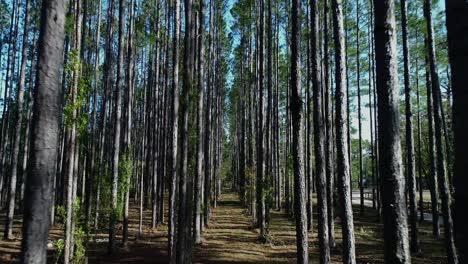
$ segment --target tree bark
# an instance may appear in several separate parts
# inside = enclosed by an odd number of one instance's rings
[[[261,0],[258,7],[259,17],[258,16],[259,24],[257,29],[258,41],[257,47],[258,65],[257,73],[258,85],[257,90],[258,94],[257,101],[258,99],[257,110],[258,115],[257,120],[257,134],[256,145],[257,153],[256,194],[258,226],[260,229],[260,234],[261,240],[264,240],[266,233],[265,208],[265,202],[264,191],[265,181],[264,146],[264,107],[263,103],[264,75],[264,22],[264,10],[265,0]]]
[[[81,76],[81,56],[80,58],[82,41],[81,37],[82,27],[82,21],[83,17],[82,12],[82,4],[81,0],[78,0],[74,2],[76,15],[75,16],[74,27],[75,32],[73,48],[76,58],[71,60],[73,72],[72,73],[72,85],[70,93],[70,98],[66,105],[72,109],[72,115],[69,122],[66,126],[69,131],[70,136],[67,156],[69,160],[68,162],[67,175],[67,190],[66,213],[65,234],[64,257],[64,263],[68,264],[73,257],[73,252],[74,244],[73,239],[74,235],[75,199],[74,191],[77,187],[75,184],[75,177],[78,177],[77,173],[78,163],[79,161],[77,157],[79,145],[77,142],[77,126],[76,121],[78,113],[78,107],[77,100],[80,87],[79,84]]]
[[[303,171],[303,143],[302,145],[303,132],[301,128],[303,103],[301,97],[301,66],[300,55],[301,47],[300,43],[301,37],[301,25],[300,21],[301,13],[301,6],[299,0],[293,0],[291,10],[291,23],[292,27],[291,40],[291,65],[290,92],[291,111],[293,130],[292,136],[293,140],[292,154],[293,158],[294,178],[294,190],[296,195],[294,205],[296,224],[297,263],[308,264],[308,242],[306,206],[306,183]]]
[[[320,65],[320,58],[319,19],[319,11],[317,1],[312,1],[311,6],[311,17],[312,25],[311,29],[312,43],[311,49],[312,55],[312,72],[313,94],[313,99],[314,107],[313,111],[314,135],[314,148],[316,171],[315,175],[316,179],[318,216],[318,233],[320,256],[320,264],[330,263],[329,232],[328,221],[327,198],[326,166],[325,151],[325,126],[323,114],[323,100]]]
[[[9,192],[7,214],[7,221],[5,227],[4,239],[13,239],[13,224],[17,184],[18,164],[21,133],[23,114],[24,92],[26,73],[26,67],[29,43],[28,45],[29,25],[29,13],[30,7],[29,0],[26,0],[25,7],[24,25],[23,34],[22,53],[19,84],[18,88],[16,106],[17,104],[16,116],[14,119],[16,123],[14,135],[11,162],[11,170]]]
[[[60,82],[62,73],[63,50],[65,17],[67,1],[51,0],[43,2],[41,10],[41,16],[37,70],[35,91],[34,118],[32,122],[31,155],[28,170],[28,180],[26,184],[26,191],[25,206],[23,218],[23,234],[21,263],[35,264],[46,263],[48,233],[50,225],[50,209],[53,202],[52,189],[53,178],[55,177],[57,156],[58,152],[59,118],[61,111],[61,86]],[[50,161],[44,164],[44,160]]]
[[[380,160],[379,167],[381,179],[384,227],[384,257],[386,263],[410,263],[407,221],[407,213],[405,197],[405,183],[402,173],[402,169],[399,120],[399,87],[398,82],[397,59],[396,27],[395,20],[395,0],[374,0],[375,26],[374,32],[375,37],[378,104],[378,132]]]
[[[326,145],[326,149],[325,153],[326,159],[326,173],[327,195],[327,201],[329,241],[330,247],[335,247],[334,224],[334,181],[335,175],[334,168],[335,164],[334,153],[333,129],[332,98],[332,89],[330,80],[331,78],[330,73],[329,28],[329,0],[325,0],[324,3],[324,43],[324,88],[325,94],[324,98],[325,100],[324,105],[325,109]]]
[[[337,155],[337,165],[338,187],[340,207],[341,221],[343,241],[343,263],[352,264],[356,264],[354,227],[352,204],[350,195],[351,191],[350,180],[350,162],[348,152],[349,145],[347,140],[348,130],[348,115],[347,113],[348,109],[346,97],[347,89],[347,85],[346,78],[347,74],[345,44],[342,0],[332,0],[335,49],[335,69],[336,92],[335,96],[336,100],[336,133]]]
[[[203,182],[204,146],[203,138],[204,139],[203,127],[204,129],[203,116],[204,110],[203,106],[204,102],[204,91],[205,87],[204,78],[205,80],[204,71],[204,60],[205,54],[204,50],[205,36],[205,0],[200,0],[199,3],[200,4],[198,28],[198,50],[199,48],[198,57],[198,92],[197,123],[197,136],[198,140],[196,185],[195,192],[195,214],[194,237],[195,243],[201,243],[202,215],[202,204]]]
[[[433,230],[433,234],[437,239],[440,235],[439,220],[439,192],[437,188],[438,184],[436,165],[435,143],[434,132],[434,114],[432,90],[431,88],[432,84],[432,80],[430,75],[429,64],[429,60],[426,52],[425,59],[425,64],[427,103],[426,102],[427,108],[428,125],[429,143],[428,147],[429,149],[429,177],[428,181],[430,186],[431,202],[432,224]],[[427,50],[427,37],[425,41],[426,45]]]
[[[195,42],[194,21],[193,0],[185,0],[185,22],[184,67],[183,76],[184,80],[181,101],[180,123],[183,127],[179,128],[180,148],[180,164],[179,173],[180,177],[179,184],[179,200],[177,238],[177,263],[191,263],[192,247],[192,233],[193,201],[193,177],[188,175],[188,139],[188,126],[189,96],[193,85],[193,75],[195,51],[194,46]]]
[[[356,39],[357,51],[356,55],[357,81],[357,87],[358,109],[358,129],[359,137],[358,135],[359,143],[359,179],[360,201],[360,215],[363,216],[364,214],[364,181],[363,166],[362,135],[361,102],[361,98],[360,75],[360,11],[359,0],[356,0]]]
[[[407,0],[400,0],[403,45],[404,67],[405,104],[406,136],[406,177],[408,185],[407,188],[409,194],[410,212],[410,225],[411,229],[410,236],[410,248],[411,252],[416,253],[420,251],[418,232],[418,225],[417,220],[418,216],[417,212],[416,183],[415,162],[414,151],[414,144],[412,112],[412,104],[409,67],[410,67],[410,57],[408,45],[407,13]]]
[[[440,103],[440,92],[439,79],[437,71],[433,26],[432,24],[431,3],[429,0],[425,0],[424,5],[424,16],[426,20],[426,25],[428,40],[429,66],[431,78],[431,84],[434,112],[434,120],[435,144],[437,156],[437,168],[438,184],[441,197],[441,204],[444,222],[444,229],[445,243],[447,254],[449,264],[453,264],[458,263],[458,259],[454,242],[453,223],[451,209],[451,202],[450,191],[446,174],[446,166],[444,156],[445,153],[442,138],[442,107]]]
[[[179,102],[179,48],[180,26],[180,0],[174,0],[173,31],[173,85],[172,96],[173,100],[172,105],[172,118],[173,122],[172,133],[172,144],[171,149],[172,155],[169,160],[171,171],[170,202],[169,212],[170,211],[168,248],[170,259],[170,263],[172,264],[176,263],[176,242],[177,206],[176,199],[177,195],[178,171],[177,172],[178,164],[178,132]]]
[[[113,149],[112,172],[112,210],[109,221],[109,246],[108,250],[110,255],[116,252],[116,226],[118,211],[117,213],[118,201],[119,168],[120,154],[121,121],[122,113],[121,105],[122,103],[122,92],[125,75],[124,68],[124,48],[125,14],[125,5],[124,0],[119,0],[119,20],[118,43],[118,62],[116,93],[115,97],[114,128]]]

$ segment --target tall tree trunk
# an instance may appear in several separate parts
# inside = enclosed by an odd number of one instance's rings
[[[198,92],[197,123],[197,136],[198,140],[197,153],[197,172],[196,177],[195,200],[195,216],[194,235],[195,243],[201,243],[202,215],[202,204],[203,182],[204,147],[204,141],[203,143],[204,135],[203,130],[204,126],[203,122],[204,116],[203,117],[204,110],[203,106],[204,102],[204,93],[205,85],[204,81],[205,77],[204,72],[204,62],[205,54],[204,50],[205,40],[205,0],[199,0],[200,8],[199,12],[198,31],[198,78],[197,82],[198,86]]]
[[[127,85],[126,98],[126,117],[125,124],[124,147],[124,151],[126,162],[130,162],[130,158],[133,166],[135,165],[134,162],[133,148],[131,140],[132,136],[132,127],[133,89],[134,59],[133,41],[134,27],[134,10],[135,0],[131,0],[129,7],[129,27],[128,32],[127,55],[127,72],[126,81]],[[122,240],[124,248],[127,246],[129,233],[128,231],[129,221],[129,197],[131,177],[133,175],[126,175],[126,188],[124,196],[123,235]],[[133,167],[132,170],[133,173]]]
[[[352,161],[352,153],[351,130],[351,117],[350,112],[351,114],[350,107],[349,80],[349,76],[347,73],[346,78],[346,98],[347,104],[346,102],[347,108],[347,143],[349,147],[348,150],[348,156],[350,167],[349,165],[350,185],[350,195],[351,201],[353,196],[352,190],[353,186],[352,181],[352,174],[353,170]],[[345,39],[346,67],[348,70],[348,42],[349,44],[348,35],[348,27],[344,27],[345,29]],[[343,12],[344,16],[344,24],[347,20],[347,13],[348,5],[349,1],[346,1],[345,4]]]
[[[347,140],[348,130],[347,122],[348,117],[347,110],[348,110],[346,97],[347,87],[346,76],[347,74],[346,59],[343,14],[342,0],[332,0],[333,16],[334,33],[335,51],[335,69],[336,92],[335,96],[336,100],[336,133],[337,155],[337,165],[338,187],[339,196],[341,221],[343,241],[343,263],[352,264],[356,264],[354,227],[352,203],[350,195],[351,191],[350,180],[350,162],[348,154],[349,145]]]
[[[466,74],[468,70],[468,2],[461,0],[446,0],[447,26],[449,49],[449,56],[452,74],[451,77],[453,93],[453,123],[455,154],[454,176],[455,194],[454,220],[455,228],[455,241],[458,249],[459,257],[459,263],[464,263],[468,262],[468,227],[466,224],[466,206],[468,199],[468,194],[465,187],[468,186],[468,180],[465,169],[468,161],[468,156],[466,152],[468,148],[468,141],[466,137],[468,133],[468,125],[466,121],[468,118],[468,112],[467,108],[468,102],[468,98],[467,79]]]
[[[95,77],[93,89],[93,98],[92,121],[92,128],[91,136],[92,134],[91,145],[91,167],[90,169],[93,178],[98,173],[96,169],[96,148],[98,143],[97,138],[99,134],[97,131],[97,118],[98,104],[97,100],[98,96],[99,74],[100,43],[101,37],[101,22],[102,4],[102,0],[98,0],[98,17],[96,22],[97,26],[97,30],[95,42],[95,50],[94,73],[94,77]],[[93,183],[89,183],[91,187],[88,190],[87,199],[86,220],[85,220],[87,229],[91,221],[92,201],[92,190],[94,186]],[[94,179],[90,177],[90,181],[94,182]]]
[[[374,67],[375,69],[374,60],[374,54],[372,33],[373,23],[373,13],[369,11],[369,19],[367,35],[368,39],[368,76],[368,85],[369,89],[368,94],[369,103],[368,104],[369,108],[370,130],[370,151],[371,167],[372,189],[372,208],[375,209],[377,208],[377,195],[376,188],[377,184],[376,171],[377,170],[375,161],[376,161],[375,149],[374,130],[373,100],[376,101],[375,97],[373,98],[373,91],[375,88]]]
[[[410,236],[411,236],[410,243],[410,250],[415,253],[419,251],[418,227],[417,220],[416,176],[415,169],[414,146],[412,112],[412,104],[409,67],[410,67],[410,58],[408,44],[407,13],[407,0],[401,0],[400,2],[402,25],[403,48],[404,64],[404,75],[405,99],[406,141],[406,177],[408,185],[407,187],[409,195],[410,211],[410,225],[411,229]]]
[[[417,143],[418,171],[419,193],[419,198],[420,218],[420,222],[424,222],[424,207],[423,190],[424,186],[423,182],[422,161],[422,157],[421,134],[421,114],[420,99],[419,76],[419,63],[418,56],[416,56],[416,65],[415,69],[416,73],[416,86],[417,108]],[[416,41],[418,41],[418,36],[416,33]]]
[[[359,134],[358,138],[359,142],[359,179],[360,201],[360,215],[363,216],[364,214],[364,183],[363,164],[362,135],[361,102],[361,98],[360,75],[360,11],[359,0],[356,0],[356,47],[357,51],[356,56],[356,65],[357,71],[356,75],[357,81],[357,87],[358,109],[358,128]]]
[[[330,81],[331,78],[330,73],[329,28],[329,0],[324,0],[324,32],[323,30],[324,37],[324,90],[325,94],[324,98],[325,100],[324,104],[325,110],[326,145],[325,149],[326,163],[326,172],[327,194],[328,227],[329,235],[329,242],[331,248],[335,247],[334,228],[334,179],[335,175],[334,170],[335,163],[334,159],[333,134],[333,129],[332,98],[332,89]]]
[[[31,132],[32,109],[34,104],[33,91],[34,80],[33,75],[34,77],[35,71],[36,59],[33,59],[31,63],[30,80],[28,97],[28,101],[26,115],[26,122],[25,141],[23,147],[23,154],[22,169],[21,171],[22,175],[22,179],[20,199],[21,203],[21,209],[24,210],[24,202],[25,186],[27,178],[27,170],[30,152],[30,147],[31,135],[30,130]],[[33,46],[32,46],[34,50],[37,46],[37,41],[36,35],[34,32]]]
[[[17,47],[19,14],[19,0],[15,0],[12,4],[11,18],[10,22],[9,37],[10,40],[7,55],[7,67],[6,71],[4,100],[2,115],[2,127],[0,141],[1,139],[0,158],[0,177],[2,181],[1,185],[0,201],[3,205],[5,197],[9,189],[7,188],[3,188],[3,182],[7,183],[8,180],[5,174],[5,171],[8,153],[8,146],[10,146],[10,123],[12,112],[12,94],[13,86],[12,84],[15,71]]]
[[[213,34],[214,34],[213,27],[214,20],[213,15],[214,8],[213,1],[210,0],[210,22],[208,52],[209,62],[208,66],[207,83],[207,93],[205,117],[205,124],[204,147],[205,170],[204,195],[204,221],[205,227],[207,227],[211,211],[211,187],[212,183],[211,180],[212,174],[211,159],[212,161],[211,153],[212,137],[211,139],[212,131],[212,88],[213,62],[213,51],[214,47]]]
[[[179,97],[179,48],[180,26],[180,0],[175,0],[174,3],[173,30],[173,85],[172,96],[173,100],[172,105],[172,118],[173,122],[172,131],[172,143],[171,150],[172,154],[169,160],[170,164],[169,166],[171,170],[170,202],[170,206],[169,211],[170,211],[168,248],[170,259],[170,263],[172,264],[176,263],[176,242],[177,206],[176,199],[177,195],[178,171],[177,172],[178,164],[178,137]]]
[[[375,26],[374,31],[375,37],[378,104],[379,149],[381,161],[379,165],[381,180],[384,227],[384,257],[386,263],[410,263],[407,220],[407,211],[405,197],[405,182],[402,173],[402,169],[399,120],[399,90],[397,64],[397,53],[395,11],[395,0],[374,0]]]
[[[70,120],[71,124],[67,124],[70,136],[69,141],[69,146],[67,156],[69,160],[68,164],[67,179],[67,196],[66,207],[67,211],[65,229],[64,263],[68,264],[73,257],[74,240],[73,239],[74,236],[75,200],[74,190],[78,187],[74,184],[77,176],[78,160],[79,145],[77,142],[77,128],[76,119],[79,111],[77,102],[79,90],[80,89],[79,84],[81,76],[81,56],[80,58],[82,42],[81,36],[82,28],[82,21],[83,17],[82,12],[82,0],[76,0],[74,4],[75,6],[75,17],[74,26],[75,32],[73,48],[74,46],[74,57],[70,62],[73,63],[72,68],[72,85],[70,93],[70,98],[67,106],[71,108],[72,111]]]
[[[108,169],[108,163],[106,160],[105,152],[107,144],[106,143],[108,131],[107,126],[107,121],[110,114],[110,107],[112,103],[111,99],[112,83],[113,76],[112,71],[112,65],[114,61],[112,49],[112,42],[114,34],[114,7],[115,3],[114,0],[110,0],[108,3],[107,20],[107,31],[106,29],[107,37],[105,47],[105,54],[103,70],[103,97],[101,111],[101,126],[99,162],[99,170],[97,182],[96,193],[95,223],[95,228],[98,228],[99,221],[100,195],[101,189],[102,175],[106,173]]]
[[[257,111],[258,115],[257,120],[257,138],[256,142],[257,148],[257,173],[256,190],[258,225],[260,229],[260,237],[263,239],[266,235],[265,206],[264,188],[265,182],[264,176],[265,172],[264,170],[265,166],[264,161],[264,122],[263,118],[264,110],[263,102],[264,76],[264,31],[265,33],[264,24],[264,10],[265,0],[261,0],[258,7],[259,11],[259,27],[257,28],[258,40],[257,50],[258,60],[258,68],[257,72],[258,84],[257,90],[258,94],[258,100]]]
[[[21,262],[31,264],[46,263],[48,233],[50,225],[50,210],[53,202],[52,189],[53,178],[56,174],[56,162],[58,154],[59,116],[61,109],[60,99],[61,95],[61,81],[65,30],[65,9],[68,1],[51,0],[43,2],[41,10],[41,16],[38,57],[35,93],[34,116],[32,123],[31,153],[28,170],[28,180],[26,184],[26,193],[23,220],[23,233]],[[44,164],[44,160],[50,161]]]
[[[180,177],[179,184],[179,198],[177,238],[177,263],[191,263],[192,237],[193,197],[193,180],[192,176],[188,175],[188,139],[188,127],[189,95],[194,84],[193,79],[194,60],[195,56],[194,41],[195,34],[194,29],[194,19],[195,15],[193,10],[193,0],[185,0],[185,21],[184,56],[183,87],[181,101],[180,123],[183,127],[179,128],[180,146],[180,154],[179,158],[180,162],[179,173]]]
[[[29,25],[29,11],[30,9],[29,0],[26,0],[25,5],[24,27],[23,32],[22,54],[19,85],[18,88],[16,102],[17,107],[16,112],[16,116],[14,119],[16,123],[13,142],[10,183],[9,190],[7,214],[7,221],[5,227],[4,239],[13,239],[13,224],[17,184],[18,164],[21,133],[23,114],[24,92],[26,73],[26,67],[29,43],[28,45]]]
[[[115,102],[114,123],[113,153],[112,166],[112,203],[111,201],[112,209],[109,221],[109,249],[108,247],[109,254],[113,254],[116,250],[116,225],[118,213],[118,195],[119,173],[120,149],[121,127],[121,122],[122,112],[121,108],[122,96],[122,91],[124,84],[125,73],[124,70],[124,48],[125,14],[125,4],[124,0],[119,0],[119,19],[118,42],[118,59],[117,63],[118,67],[117,73]]]
[[[301,96],[301,63],[300,59],[301,47],[300,43],[301,39],[301,24],[300,20],[301,14],[301,6],[299,0],[293,0],[291,11],[291,23],[292,27],[291,38],[291,67],[290,90],[291,110],[293,130],[293,145],[292,150],[294,174],[294,191],[296,195],[294,206],[296,225],[297,262],[297,263],[308,264],[308,242],[306,206],[306,181],[302,170],[303,154],[303,145],[302,143],[303,133],[301,128],[303,103]]]
[[[307,73],[306,92],[305,123],[306,137],[305,170],[306,183],[307,199],[307,217],[308,231],[313,231],[313,191],[312,168],[311,137],[312,128],[311,121],[311,91],[310,93],[311,86],[310,84],[312,75],[311,72],[311,38],[308,38],[307,42]],[[311,11],[309,7],[307,10],[307,18],[308,26],[312,25],[311,16]],[[310,0],[307,2],[310,8]]]
[[[320,264],[329,263],[330,259],[329,236],[327,198],[326,166],[325,151],[325,124],[322,110],[323,108],[323,98],[321,78],[320,62],[319,15],[319,10],[317,1],[311,1],[311,18],[312,24],[311,28],[312,44],[311,48],[312,56],[312,72],[313,94],[313,99],[314,107],[313,111],[314,135],[314,149],[316,169],[316,180],[318,211],[318,233],[320,256]]]
[[[434,132],[434,114],[432,90],[431,88],[432,84],[432,80],[430,74],[429,65],[429,61],[428,56],[426,51],[425,57],[425,73],[426,77],[427,109],[428,124],[429,144],[428,146],[429,150],[429,179],[428,181],[430,186],[431,202],[432,223],[433,229],[433,234],[437,239],[440,235],[439,220],[439,192],[437,188],[438,184],[436,165],[436,156]],[[426,45],[426,49],[427,51],[427,37],[425,41]]]
[[[449,264],[453,264],[458,263],[458,259],[454,242],[453,225],[451,209],[451,202],[450,191],[446,174],[446,166],[444,156],[444,146],[442,140],[442,107],[439,100],[440,94],[439,78],[438,77],[435,50],[434,35],[432,23],[431,4],[430,0],[425,0],[424,5],[424,18],[425,16],[428,35],[429,68],[430,68],[432,94],[434,110],[434,120],[435,144],[437,156],[437,168],[438,184],[441,197],[442,212],[444,221],[444,232],[448,261]]]
[[[273,76],[272,53],[272,30],[272,0],[267,0],[267,12],[266,16],[267,22],[266,28],[267,32],[264,36],[266,35],[267,41],[266,49],[267,61],[267,104],[266,113],[265,136],[265,178],[264,183],[266,188],[269,189],[272,187],[272,183],[273,163],[273,153],[271,141],[272,135],[272,104]],[[265,222],[269,223],[269,212],[271,205],[269,201],[265,201]]]

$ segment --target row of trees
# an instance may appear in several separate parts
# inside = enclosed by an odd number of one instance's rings
[[[259,228],[261,239],[267,238],[269,209],[283,209],[296,220],[298,255],[298,262],[307,263],[308,230],[312,230],[313,192],[317,193],[318,233],[321,263],[330,262],[330,248],[335,247],[334,219],[336,211],[340,217],[343,235],[343,260],[347,263],[355,263],[352,199],[353,174],[359,183],[360,215],[365,211],[364,190],[367,182],[371,189],[372,205],[383,216],[387,263],[406,263],[410,261],[410,252],[419,253],[418,220],[424,220],[424,206],[423,189],[430,189],[433,235],[439,238],[439,213],[443,216],[444,239],[449,263],[458,263],[452,217],[452,196],[455,169],[453,155],[455,141],[451,125],[459,117],[451,111],[454,100],[453,65],[447,59],[451,44],[447,44],[443,13],[432,14],[441,8],[430,1],[394,1],[257,1],[237,1],[232,11],[234,19],[233,34],[238,36],[239,42],[234,49],[233,83],[230,95],[231,108],[229,112],[232,183]],[[420,75],[426,76],[425,91],[421,89]],[[400,102],[400,77],[405,99]],[[357,113],[356,129],[354,128],[353,113]],[[400,141],[400,130],[405,132],[404,141]],[[400,109],[404,111],[405,120],[400,120]],[[369,135],[369,141],[362,138],[366,130]],[[424,96],[428,99],[425,105],[420,98]],[[457,2],[460,13],[464,8]],[[417,122],[412,121],[416,112]],[[364,123],[370,126],[364,131]],[[363,111],[366,102],[367,111]]]
[[[64,224],[64,262],[77,261],[84,256],[81,246],[90,234],[109,228],[109,254],[117,251],[116,224],[123,221],[123,247],[129,242],[129,206],[139,206],[139,238],[143,231],[143,209],[152,209],[152,229],[168,221],[168,250],[171,263],[190,263],[193,243],[199,243],[222,190],[222,175],[227,175],[260,231],[260,241],[267,241],[270,209],[283,209],[296,220],[297,258],[299,263],[308,263],[308,237],[313,228],[313,192],[317,194],[318,235],[321,263],[330,263],[330,248],[335,247],[334,212],[340,216],[343,241],[343,263],[356,263],[352,200],[353,174],[360,186],[360,214],[365,211],[364,188],[366,180],[372,182],[372,202],[384,224],[385,261],[389,263],[409,263],[411,252],[418,253],[418,208],[423,218],[423,188],[427,185],[431,194],[431,208],[434,236],[440,236],[438,220],[440,203],[448,263],[465,263],[468,244],[463,205],[468,199],[462,188],[467,185],[463,170],[466,161],[467,105],[465,72],[468,68],[468,6],[464,0],[446,0],[446,34],[432,1],[385,1],[344,1],[339,0],[307,1],[238,0],[230,11],[234,19],[230,29],[225,18],[227,2],[218,0],[203,1],[73,0],[15,0],[1,2],[2,21],[0,51],[0,73],[5,74],[1,134],[0,203],[8,210],[4,238],[13,239],[14,215],[23,212],[23,263],[45,263],[49,227],[57,221]],[[365,126],[366,100],[368,109],[370,141],[364,140]],[[400,107],[399,75],[403,75],[404,107]],[[357,112],[357,140],[353,138],[352,112]],[[420,89],[420,74],[425,75],[425,92]],[[400,121],[400,108],[405,111],[405,121]],[[405,131],[405,141],[401,144],[400,131]],[[169,216],[164,216],[165,206],[169,206]],[[42,6],[40,14],[31,6]],[[415,125],[413,111],[418,115]]]
[[[23,263],[45,263],[49,224],[64,224],[63,262],[78,261],[84,257],[83,247],[90,235],[101,230],[109,230],[109,254],[117,251],[116,224],[123,222],[122,246],[126,246],[130,235],[141,236],[143,228],[143,210],[152,209],[152,229],[165,222],[169,223],[168,246],[171,262],[183,263],[190,262],[192,242],[201,242],[201,231],[208,225],[211,207],[215,206],[221,190],[220,174],[223,152],[223,134],[224,90],[226,86],[228,44],[223,14],[225,7],[223,1],[170,1],[108,1],[94,0],[50,1],[17,0],[9,2],[2,1],[2,18],[9,16],[9,22],[2,25],[1,54],[1,72],[5,74],[1,142],[1,204],[8,209],[4,239],[14,239],[13,224],[17,220],[14,216],[23,213]],[[139,208],[139,234],[129,234],[129,208],[133,204]],[[167,198],[169,198],[169,216],[164,215]],[[43,5],[39,20],[38,10],[32,9],[36,5]],[[19,70],[14,63],[19,56],[21,63]]]

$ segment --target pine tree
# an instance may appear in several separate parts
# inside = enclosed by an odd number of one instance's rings
[[[399,122],[399,91],[397,65],[397,52],[395,10],[395,0],[374,0],[375,26],[374,30],[375,38],[376,70],[377,74],[378,124],[379,155],[380,159],[379,166],[382,188],[382,198],[384,226],[385,263],[410,263],[407,221],[407,214],[404,185],[404,179],[402,175],[402,167]]]

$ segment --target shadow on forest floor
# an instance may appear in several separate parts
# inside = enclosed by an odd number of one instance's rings
[[[269,241],[266,245],[258,242],[259,230],[253,228],[251,217],[246,215],[246,210],[242,208],[236,193],[224,193],[221,197],[217,208],[212,209],[212,217],[210,221],[209,228],[205,230],[202,244],[195,247],[194,252],[194,263],[292,263],[296,262],[295,247],[295,225],[293,220],[287,218],[284,212],[271,210],[271,224],[269,228]],[[88,253],[88,263],[168,263],[167,250],[167,224],[159,225],[156,230],[150,229],[151,221],[151,210],[145,210],[143,218],[145,228],[140,239],[136,239],[138,231],[138,222],[139,212],[136,204],[130,211],[130,222],[129,226],[130,240],[127,249],[120,248],[118,253],[112,256],[107,255],[107,234],[105,228],[90,241]],[[378,222],[375,210],[367,207],[364,216],[355,215],[356,254],[358,263],[383,263],[383,251],[382,224]],[[434,239],[431,234],[431,224],[423,223],[420,227],[420,234],[422,253],[413,256],[412,262],[421,264],[446,263],[445,253],[442,239]],[[21,243],[20,239],[10,241],[0,240],[0,263],[17,263],[20,255]],[[331,250],[332,263],[341,263],[341,229],[338,216],[335,221],[336,247]],[[313,263],[318,261],[318,246],[316,230],[318,230],[314,221],[314,233],[309,233],[309,245],[310,259]],[[63,225],[58,224],[50,230],[49,241],[54,243],[63,236]],[[14,225],[15,236],[20,237],[21,215]],[[53,245],[49,251],[49,263],[55,263],[54,250]],[[0,229],[3,233],[5,221],[5,216],[3,212],[0,216]],[[118,239],[121,239],[122,226],[118,225]],[[355,213],[359,210],[356,206]]]

